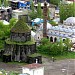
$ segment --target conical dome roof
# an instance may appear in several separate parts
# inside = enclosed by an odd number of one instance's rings
[[[28,24],[23,21],[25,20],[19,19],[17,23],[11,28],[11,32],[20,33],[25,33],[30,31],[31,30],[29,26],[27,25]]]

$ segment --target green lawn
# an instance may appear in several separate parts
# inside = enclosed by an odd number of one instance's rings
[[[59,60],[66,59],[75,59],[75,52],[67,52],[69,53],[58,56],[55,56],[55,58]]]
[[[70,59],[75,59],[75,52],[68,52],[66,55],[66,53],[62,55],[55,56],[42,54],[40,54],[44,57],[52,58],[53,57],[57,60]]]

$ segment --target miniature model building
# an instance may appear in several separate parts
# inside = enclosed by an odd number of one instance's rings
[[[22,61],[26,62],[27,60],[27,56],[28,54],[32,54],[36,52],[36,45],[35,40],[34,42],[31,38],[31,30],[27,24],[26,24],[22,18],[20,19],[19,19],[15,25],[11,28],[10,34],[10,38],[9,38],[5,40],[5,44],[4,55],[8,56],[9,54],[11,57],[11,59],[9,60],[14,61]]]
[[[18,5],[19,4],[18,1],[14,0],[14,1],[10,0],[9,2],[11,8],[12,6],[12,10],[13,8],[14,10],[19,8]]]
[[[58,39],[59,41],[61,37],[63,41],[67,38],[69,38],[73,44],[74,42],[75,44],[75,17],[70,17],[68,18],[63,22],[64,23],[57,26],[53,26],[48,30],[47,35],[50,39],[51,42],[56,42]]]
[[[29,64],[22,67],[22,73],[25,74],[26,73],[30,75],[44,75],[44,66],[41,64],[35,63],[31,63],[33,64]]]
[[[12,7],[13,10],[21,8],[30,9],[30,1],[28,0],[10,0],[9,2],[11,7]]]
[[[4,20],[9,21],[12,17],[12,11],[11,7],[4,7],[0,8],[0,20]]]

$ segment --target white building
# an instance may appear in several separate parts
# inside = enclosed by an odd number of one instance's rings
[[[52,25],[47,23],[47,36],[50,40],[52,42],[57,42],[55,41],[60,40],[61,37],[63,41],[67,38],[68,38],[73,42],[71,43],[75,43],[75,17],[70,17],[68,18],[63,22],[64,23],[57,26],[52,26]],[[34,37],[36,41],[36,42],[41,40],[43,37],[43,25],[42,23],[36,32],[35,36]]]
[[[34,38],[37,43],[41,42],[40,41],[43,37],[43,24],[42,22],[36,30]],[[53,26],[47,22],[47,31]]]
[[[75,43],[75,17],[70,17],[68,18],[64,21],[62,25],[54,26],[53,26],[49,29],[47,33],[49,35],[47,35],[50,39],[52,42],[56,42],[55,41],[60,39],[61,37],[64,41],[67,37],[68,38],[73,42],[71,43]]]
[[[30,10],[25,9],[21,8],[23,9],[17,9],[12,11],[12,17],[18,19],[19,17],[19,15],[27,15],[29,11]]]
[[[30,75],[44,75],[44,66],[43,68],[42,64],[34,63],[33,64],[29,64],[25,66],[22,67],[22,73],[26,73]]]

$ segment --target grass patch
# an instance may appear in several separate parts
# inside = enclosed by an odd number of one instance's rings
[[[59,60],[64,59],[75,59],[75,52],[67,52],[69,53],[58,56],[54,56],[57,57],[55,58]]]
[[[9,38],[4,41],[8,44],[12,44],[23,45],[30,45],[35,44],[35,41],[31,40],[32,41],[22,42],[18,42],[10,40],[10,38]]]
[[[62,55],[53,56],[51,55],[42,54],[41,53],[42,57],[52,58],[53,57],[57,60],[70,59],[75,59],[75,52],[67,52],[69,53],[65,53]]]
[[[28,64],[24,62],[20,62],[12,61],[14,62],[9,62],[6,64],[11,64],[14,65],[12,64],[17,65],[24,65]]]

